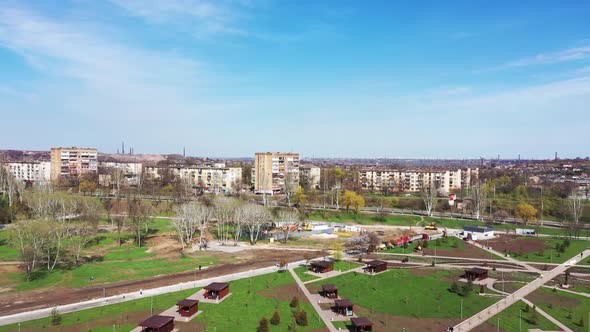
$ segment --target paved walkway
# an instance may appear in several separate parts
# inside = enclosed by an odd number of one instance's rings
[[[272,273],[277,271],[277,266],[270,266],[268,267],[221,276],[193,281],[151,289],[102,298],[95,299],[81,302],[57,306],[58,313],[67,313],[119,303],[135,300],[147,297],[160,295],[164,294],[193,288],[205,286],[212,282],[225,282]],[[47,317],[49,317],[53,308],[45,308],[37,310],[0,317],[0,326],[12,324]],[[299,265],[306,261],[291,262],[288,264]]]
[[[324,323],[330,332],[336,332],[338,331],[331,322],[331,314],[322,309],[319,305],[314,299],[312,295],[295,272],[294,272],[292,268],[288,268],[289,271],[295,280],[298,286],[303,293],[311,304],[317,313],[324,322]]]
[[[546,283],[567,270],[571,266],[567,263],[573,259],[577,259],[581,255],[577,255],[550,271],[544,271],[541,276],[503,299],[457,325],[455,327],[454,331],[459,332],[469,331],[478,326],[502,311],[531,293]],[[582,252],[582,257],[586,257],[590,254],[590,250],[587,249]]]
[[[569,328],[544,311],[537,306],[534,306],[534,304],[528,300],[523,298],[522,301],[531,307],[531,308],[534,307],[537,312],[546,318],[557,326],[564,332],[574,332]]]

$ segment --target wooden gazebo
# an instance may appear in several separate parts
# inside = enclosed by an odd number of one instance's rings
[[[209,286],[204,287],[205,291],[204,297],[208,299],[221,299],[229,294],[229,284],[227,283],[218,282],[214,282],[208,285]]]
[[[469,269],[465,270],[465,275],[464,273],[465,278],[473,281],[476,280],[482,280],[488,278],[488,271],[489,270],[481,268],[476,267]]]
[[[323,284],[322,287],[321,294],[323,297],[333,299],[338,298],[338,287],[332,284]]]
[[[198,311],[198,307],[199,301],[197,300],[185,299],[177,302],[178,310],[179,314],[184,317],[189,317],[197,313]]]
[[[310,269],[312,272],[319,273],[325,273],[333,270],[333,265],[335,264],[331,261],[324,260],[322,261],[314,261],[310,263],[311,267]]]
[[[387,270],[387,262],[379,260],[374,260],[367,262],[365,267],[363,269],[365,272],[374,273],[382,272]]]
[[[353,304],[350,300],[346,299],[340,299],[334,301],[335,306],[335,310],[337,314],[347,316],[352,316],[353,314]]]
[[[365,317],[359,317],[357,318],[351,318],[352,327],[352,331],[355,332],[363,332],[372,331],[372,328],[373,324],[370,320]]]
[[[174,328],[174,317],[166,316],[155,315],[137,324],[142,328],[141,332],[171,332]]]

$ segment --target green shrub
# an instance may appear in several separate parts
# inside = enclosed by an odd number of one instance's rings
[[[302,326],[307,326],[308,324],[307,314],[305,310],[301,310],[295,314],[295,318],[297,325]]]
[[[260,332],[270,332],[269,320],[265,317],[264,317],[259,321],[259,325],[257,331]]]
[[[272,318],[270,319],[270,323],[273,325],[279,325],[280,323],[280,313],[277,311],[276,310],[273,314]]]

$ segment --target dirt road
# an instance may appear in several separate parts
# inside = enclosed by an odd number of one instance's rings
[[[141,289],[146,289],[195,280],[220,276],[232,273],[246,271],[276,264],[283,258],[290,262],[303,260],[305,252],[296,251],[260,250],[256,252],[255,259],[234,264],[228,263],[216,266],[197,272],[192,271],[160,276],[144,279],[121,282],[76,289],[56,288],[6,294],[0,297],[0,315],[6,315],[45,308],[97,298],[103,296],[103,288],[107,296],[131,292]],[[321,256],[320,252],[317,252],[317,257]]]

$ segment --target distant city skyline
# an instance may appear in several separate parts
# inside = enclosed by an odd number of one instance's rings
[[[480,157],[511,159],[552,159],[556,151],[561,158],[589,157],[590,87],[590,2],[573,1],[472,1],[440,2],[342,1],[338,2],[254,0],[229,1],[155,0],[68,1],[48,2],[0,0],[0,149],[48,150],[60,146],[96,147],[101,152],[114,153],[123,141],[137,153],[181,154],[216,157],[253,157],[255,152],[275,151],[300,153],[302,157],[476,159]]]

